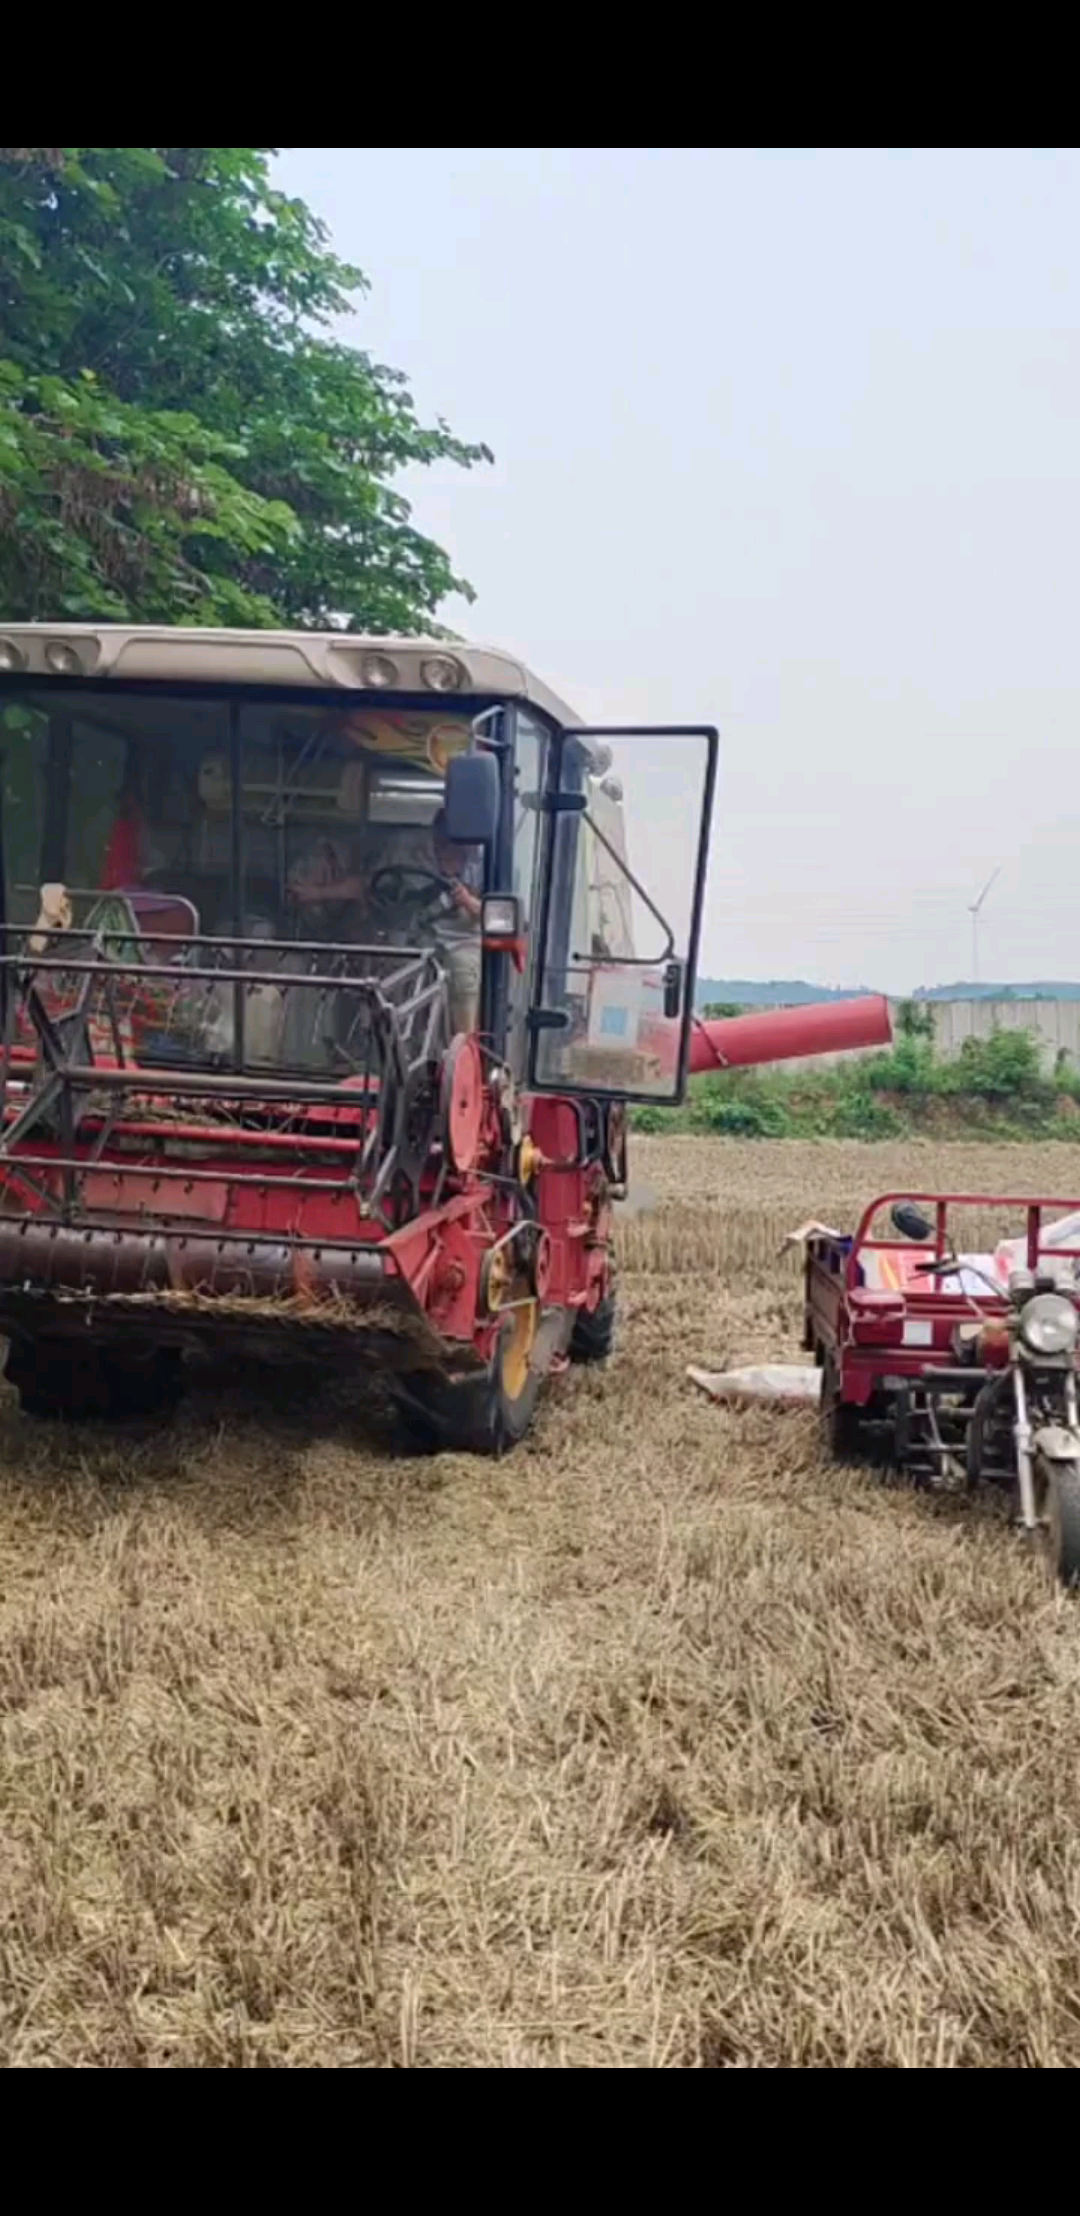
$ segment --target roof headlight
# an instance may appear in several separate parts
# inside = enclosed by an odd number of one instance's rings
[[[435,655],[422,658],[420,666],[422,680],[430,689],[443,693],[456,691],[461,688],[465,678],[465,671],[460,663],[451,655]]]
[[[45,646],[44,653],[47,666],[55,674],[69,676],[77,676],[83,673],[82,661],[77,651],[70,643],[60,640],[49,640]]]
[[[366,687],[373,690],[393,690],[398,685],[398,666],[390,655],[379,652],[371,652],[363,656],[361,667],[363,682]]]

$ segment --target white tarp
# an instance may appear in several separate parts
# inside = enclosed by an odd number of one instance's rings
[[[1062,1246],[1080,1247],[1080,1212],[1075,1212],[1051,1224],[1044,1224],[1039,1237],[1040,1264],[1053,1266],[1053,1250]],[[995,1275],[1006,1288],[1010,1272],[1027,1267],[1027,1237],[1000,1242],[994,1257]],[[1060,1263],[1062,1275],[1076,1279],[1077,1257],[1065,1256]]]
[[[692,1366],[687,1369],[687,1378],[714,1401],[736,1403],[762,1402],[800,1405],[818,1405],[821,1397],[821,1371],[812,1365],[766,1364],[719,1372],[708,1371]]]

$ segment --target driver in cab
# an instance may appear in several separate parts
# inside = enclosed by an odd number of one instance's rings
[[[370,917],[370,870],[354,867],[347,851],[337,839],[323,838],[299,861],[289,876],[288,891],[302,913],[305,927],[318,933],[331,928],[335,940],[359,940]]]
[[[482,860],[478,851],[454,846],[447,837],[444,810],[438,810],[429,836],[401,857],[401,873],[441,880],[442,897],[434,914],[429,907],[424,919],[442,954],[447,976],[451,1032],[472,1031],[478,1023],[481,962],[480,930],[483,880]],[[289,891],[311,928],[329,927],[337,939],[362,940],[365,928],[378,918],[378,864],[357,868],[337,840],[323,839],[290,875]]]
[[[431,849],[435,871],[447,882],[448,902],[434,920],[434,930],[446,965],[449,991],[451,1032],[471,1031],[478,1027],[481,974],[481,923],[483,880],[483,864],[480,850],[454,846],[447,837],[445,812],[441,807],[432,824]]]

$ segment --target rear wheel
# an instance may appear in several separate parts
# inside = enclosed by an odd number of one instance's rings
[[[1080,1585],[1080,1463],[1065,1461],[1039,1463],[1042,1498],[1042,1510],[1049,1562],[1057,1578],[1067,1587]]]
[[[518,1287],[502,1318],[492,1360],[483,1372],[454,1381],[423,1376],[402,1381],[397,1388],[398,1407],[406,1434],[419,1451],[456,1451],[496,1457],[512,1449],[524,1436],[532,1420],[542,1380],[532,1362],[537,1326],[537,1304]]]
[[[171,1414],[179,1396],[182,1380],[179,1353],[160,1349],[139,1362],[65,1339],[15,1339],[9,1348],[5,1375],[18,1394],[22,1413],[35,1418],[80,1422],[98,1420],[114,1421]]]
[[[843,1402],[840,1393],[840,1379],[835,1357],[826,1352],[822,1365],[821,1408],[824,1443],[831,1458],[839,1462],[851,1462],[862,1459],[864,1447],[859,1409]]]

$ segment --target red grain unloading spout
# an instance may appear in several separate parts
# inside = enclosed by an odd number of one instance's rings
[[[883,996],[868,996],[856,999],[769,1010],[725,1019],[694,1018],[691,1033],[689,1067],[692,1075],[727,1068],[746,1067],[795,1058],[888,1046],[892,1039],[888,1002]]]

